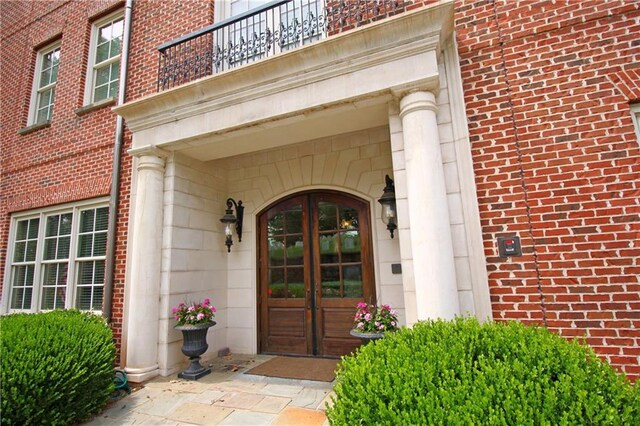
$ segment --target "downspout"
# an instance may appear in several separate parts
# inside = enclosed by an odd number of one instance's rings
[[[103,315],[107,322],[111,324],[112,314],[113,292],[113,286],[115,271],[115,254],[117,221],[119,194],[121,159],[122,144],[124,132],[124,120],[122,116],[118,115],[116,121],[115,138],[114,144],[112,173],[111,180],[112,180],[111,191],[109,203],[107,239],[107,252],[105,270],[104,296],[103,305]],[[125,7],[123,41],[121,55],[118,96],[117,101],[117,105],[122,105],[125,101],[125,96],[129,55],[129,48],[131,31],[133,0],[126,0]]]

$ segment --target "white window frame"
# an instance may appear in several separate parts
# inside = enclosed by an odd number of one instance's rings
[[[81,211],[108,207],[108,198],[100,198],[57,206],[53,208],[44,208],[15,214],[11,217],[4,278],[2,292],[2,304],[0,308],[2,313],[25,312],[43,312],[48,310],[41,309],[44,274],[44,265],[55,261],[43,261],[46,226],[46,220],[48,216],[72,213],[72,226],[68,262],[65,302],[65,309],[75,309],[78,284],[78,264],[83,261],[100,260],[106,260],[106,256],[82,257],[77,253],[80,230]],[[35,259],[34,278],[30,309],[11,309],[12,287],[12,272],[18,221],[32,219],[40,218]],[[97,314],[101,314],[101,310],[91,310]]]
[[[120,19],[124,19],[124,10],[119,10],[104,17],[96,21],[92,24],[90,44],[88,59],[88,63],[85,81],[85,86],[84,105],[90,105],[96,102],[101,102],[109,100],[118,96],[111,97],[98,101],[94,101],[94,88],[96,76],[96,63],[95,65],[99,29],[112,21]],[[102,62],[101,64],[111,64],[117,61],[121,61],[121,54]]]
[[[630,107],[632,116],[632,120],[634,123],[636,134],[638,141],[639,145],[640,143],[640,103],[635,103],[637,104],[632,104]]]
[[[44,58],[46,55],[56,50],[60,50],[61,46],[61,41],[59,40],[37,51],[36,61],[33,80],[28,119],[28,125],[44,124],[51,121],[55,104],[55,86],[56,88],[58,78],[56,76],[56,82],[50,84],[42,88],[39,88],[40,81],[42,73],[42,69]],[[50,89],[54,89],[54,102],[52,102],[52,109],[51,116],[47,121],[40,123],[36,122],[41,93]]]

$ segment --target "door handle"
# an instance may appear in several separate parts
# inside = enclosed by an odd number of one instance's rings
[[[306,292],[306,296],[305,301],[306,307],[309,311],[311,308],[311,296],[310,298],[311,293],[310,289],[307,289]]]

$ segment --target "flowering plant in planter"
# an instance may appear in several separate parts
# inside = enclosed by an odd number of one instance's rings
[[[357,306],[357,311],[354,318],[354,324],[353,331],[360,333],[381,333],[398,330],[398,319],[395,310],[391,309],[389,305],[385,305],[377,306],[368,304],[360,301]]]
[[[188,305],[184,303],[180,303],[177,308],[171,309],[178,326],[187,325],[195,325],[204,324],[212,322],[215,316],[216,308],[210,304],[210,299],[206,298],[200,303],[192,302]]]

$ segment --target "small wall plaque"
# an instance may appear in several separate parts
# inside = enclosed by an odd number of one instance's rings
[[[401,264],[399,263],[395,263],[397,264],[391,264],[391,268],[392,274],[401,274],[402,272]]]
[[[498,243],[499,253],[500,257],[507,257],[520,256],[522,255],[522,251],[520,242],[520,238],[517,236],[513,236],[509,237],[498,237]]]

